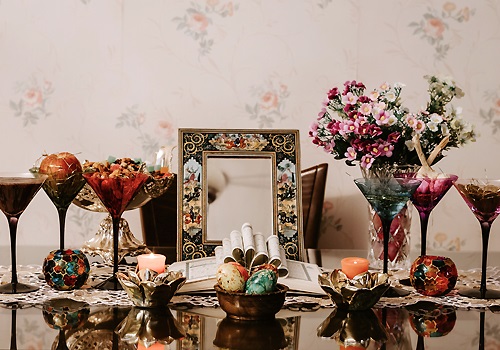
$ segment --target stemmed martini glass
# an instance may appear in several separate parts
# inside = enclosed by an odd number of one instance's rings
[[[46,179],[47,175],[24,173],[4,173],[0,175],[0,209],[5,215],[8,221],[10,233],[11,256],[12,268],[11,283],[4,284],[0,286],[0,293],[8,294],[12,294],[30,292],[38,290],[38,287],[18,282],[16,263],[16,239],[18,222],[21,215],[39,190]]]
[[[458,293],[466,297],[486,299],[500,299],[500,291],[496,290],[487,290],[486,285],[487,254],[489,237],[492,223],[500,213],[500,180],[478,179],[458,179],[454,185],[466,203],[469,208],[477,218],[481,226],[482,238],[482,268],[480,288],[469,288],[459,289]]]
[[[412,194],[421,183],[421,178],[404,177],[383,177],[361,178],[353,180],[378,215],[381,219],[383,234],[383,273],[388,273],[388,248],[391,222],[406,204],[410,198]],[[407,291],[393,287],[387,290],[383,297],[396,297],[408,295]]]
[[[116,277],[118,270],[119,255],[118,242],[120,218],[127,206],[139,191],[150,175],[143,172],[137,171],[128,172],[126,176],[119,175],[114,176],[104,172],[96,171],[84,172],[83,176],[92,188],[108,211],[112,219],[113,231],[113,276],[98,287],[102,289],[120,290],[120,285]]]

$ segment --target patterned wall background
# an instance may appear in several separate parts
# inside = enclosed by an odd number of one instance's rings
[[[301,130],[302,168],[321,162],[330,163],[329,177],[320,245],[325,248],[367,248],[367,204],[352,180],[360,175],[359,169],[348,167],[312,144],[308,131],[328,90],[348,80],[362,81],[371,90],[386,81],[407,84],[402,95],[406,104],[416,109],[426,105],[428,94],[424,74],[452,75],[466,95],[453,104],[462,106],[464,118],[474,123],[480,135],[476,143],[454,150],[438,164],[441,169],[464,177],[485,176],[499,179],[500,79],[500,1],[434,1],[428,0],[364,1],[307,0],[303,1],[221,0],[192,1],[176,0],[122,1],[72,0],[60,1],[0,0],[0,127],[1,171],[25,171],[45,152],[71,151],[82,160],[105,160],[109,155],[152,158],[160,145],[176,143],[178,127],[223,128],[289,128]],[[481,250],[479,223],[453,188],[434,211],[430,221],[429,246],[441,250]],[[58,223],[55,209],[44,192],[40,192],[20,219],[17,247],[40,245],[50,250],[58,245]],[[66,241],[68,246],[79,247],[92,236],[103,216],[71,206],[68,215]],[[141,235],[138,211],[125,213],[137,237]],[[494,224],[490,244],[490,250],[500,250],[500,230]],[[0,228],[0,245],[9,246],[7,224],[3,219]],[[418,244],[418,220],[414,214],[414,245]]]

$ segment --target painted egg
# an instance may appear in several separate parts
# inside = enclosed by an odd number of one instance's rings
[[[248,280],[249,276],[248,270],[242,265],[240,263],[236,262],[229,262],[229,264],[231,264],[237,267],[239,271],[243,278],[244,278],[245,282]]]
[[[267,269],[262,269],[252,274],[246,283],[245,290],[246,294],[263,294],[272,292],[275,290],[277,282],[277,275],[274,271]]]
[[[270,264],[266,263],[268,264],[263,264],[256,267],[254,272],[256,272],[265,269],[270,270],[276,273],[276,274],[278,273],[278,269],[274,265]]]
[[[231,292],[243,292],[245,289],[245,280],[238,268],[238,267],[233,264],[229,263],[224,263],[219,266],[216,274],[217,282],[220,287],[226,291]]]

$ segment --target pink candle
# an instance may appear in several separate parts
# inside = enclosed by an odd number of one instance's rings
[[[140,270],[148,268],[148,269],[153,270],[159,273],[163,273],[165,270],[165,263],[166,257],[163,255],[150,253],[152,254],[145,254],[137,256],[138,265],[138,269]]]
[[[346,276],[350,279],[357,275],[365,272],[368,271],[369,263],[367,259],[355,257],[348,257],[341,260],[342,270]]]

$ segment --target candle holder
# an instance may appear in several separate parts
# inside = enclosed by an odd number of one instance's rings
[[[365,310],[369,309],[375,305],[381,297],[390,287],[389,278],[386,273],[374,272],[367,272],[357,275],[353,279],[349,279],[343,271],[335,268],[332,272],[325,272],[318,276],[318,281],[320,286],[328,295],[332,301],[336,304],[338,308],[351,311],[360,310]]]
[[[152,308],[162,306],[167,306],[171,299],[180,287],[185,283],[186,279],[180,271],[176,272],[168,271],[160,274],[153,270],[146,269],[136,271],[129,271],[128,276],[120,272],[116,274],[117,279],[135,306],[148,308]]]

